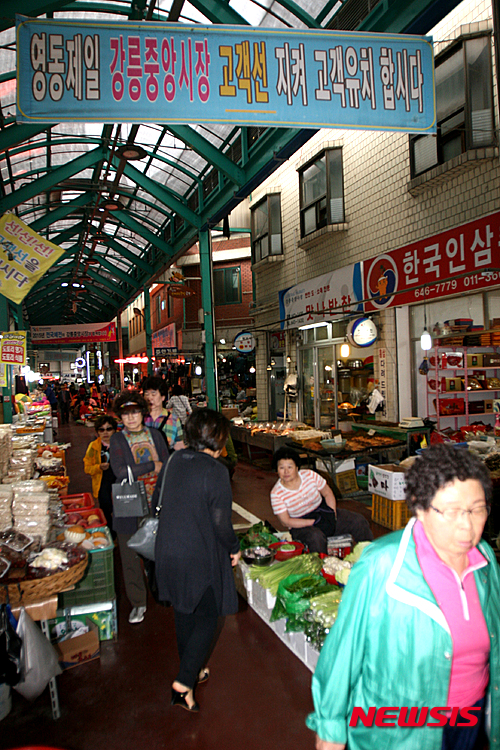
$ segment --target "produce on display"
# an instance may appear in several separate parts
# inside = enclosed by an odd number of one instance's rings
[[[309,610],[304,614],[305,624],[304,631],[307,639],[315,649],[321,650],[325,639],[334,623],[337,616],[338,609],[342,595],[342,590],[331,585],[330,590],[318,596],[311,598]]]
[[[266,547],[270,544],[279,540],[271,531],[268,522],[259,522],[242,534],[238,535],[240,539],[240,549],[244,550],[251,547]]]
[[[264,568],[251,565],[248,573],[248,577],[253,580],[257,580],[260,585],[269,590],[272,595],[276,596],[280,582],[292,574],[319,574],[322,567],[322,561],[319,557],[318,553],[309,553],[311,554],[297,556],[281,562],[275,562],[269,567]]]
[[[291,575],[281,581],[278,587],[276,602],[270,620],[273,622],[284,617],[286,618],[286,632],[303,631],[305,626],[304,612],[310,608],[310,599],[330,589],[331,585],[320,574],[301,574]]]

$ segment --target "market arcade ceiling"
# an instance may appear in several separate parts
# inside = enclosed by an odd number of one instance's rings
[[[49,125],[15,124],[16,78],[15,14],[53,19],[156,21],[187,23],[245,25],[279,28],[315,28],[425,34],[456,5],[458,0],[253,0],[128,0],[2,0],[0,12],[0,215],[11,210],[42,235],[66,251],[24,299],[24,315],[30,325],[84,323],[110,320],[196,240],[200,231],[219,226],[232,209],[310,138],[314,131],[296,128],[184,125],[66,123]]]

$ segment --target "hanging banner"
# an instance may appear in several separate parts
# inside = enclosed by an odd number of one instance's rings
[[[362,263],[357,263],[322,275],[281,291],[279,296],[281,327],[287,329],[297,328],[305,325],[333,320],[344,317],[349,314],[363,311],[363,304],[359,301],[363,299],[362,276]]]
[[[500,211],[424,239],[364,261],[365,289],[365,311],[371,311],[471,292],[500,284]]]
[[[1,333],[0,346],[0,363],[5,364],[26,365],[26,355],[27,331],[10,331]]]
[[[163,23],[34,19],[17,16],[17,122],[75,122],[197,123],[291,127],[333,127],[432,133],[436,131],[434,71],[432,37],[408,35],[328,31],[321,29],[270,29],[246,26],[210,26]]]
[[[17,304],[21,303],[30,290],[65,251],[61,248],[45,239],[33,230],[13,213],[7,213],[0,217],[0,293]]]
[[[159,330],[152,333],[152,346],[154,350],[159,349],[176,350],[177,345],[176,336],[176,323],[172,323]],[[165,354],[157,354],[154,356],[165,356]]]
[[[114,322],[109,323],[90,323],[79,325],[39,326],[31,326],[31,333],[32,344],[67,344],[86,343],[109,342],[116,341],[116,326]]]

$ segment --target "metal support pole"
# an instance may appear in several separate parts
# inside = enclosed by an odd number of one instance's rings
[[[3,423],[12,423],[12,401],[11,397],[12,389],[12,365],[5,365],[6,376],[7,382],[7,386],[2,388],[3,400]],[[9,304],[8,299],[4,296],[0,294],[0,331],[9,331],[10,321]]]
[[[147,285],[143,287],[144,299],[144,323],[146,343],[146,354],[148,358],[147,371],[148,376],[153,375],[153,357],[152,342],[151,319],[151,311],[149,286]]]
[[[215,336],[215,327],[213,297],[212,258],[211,235],[209,230],[200,232],[199,237],[201,281],[201,287],[202,305],[204,312],[205,354],[205,371],[208,407],[218,410],[218,389],[216,365]]]
[[[120,310],[117,316],[117,327],[118,349],[118,358],[123,360],[123,344],[122,331],[121,316],[122,314]],[[119,362],[119,372],[120,386],[120,390],[124,390],[124,364]]]

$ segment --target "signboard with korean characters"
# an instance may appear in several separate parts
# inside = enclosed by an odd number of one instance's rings
[[[7,213],[0,217],[0,293],[15,303],[19,304],[38,281],[65,251],[55,244],[50,242],[33,230],[13,213]]]
[[[241,26],[171,24],[154,22],[35,19],[17,16],[17,122],[48,123],[69,121],[183,123],[278,126],[283,127],[333,127],[432,133],[436,131],[433,49],[431,37],[402,34],[330,31],[322,29],[282,29]]]
[[[500,211],[457,227],[364,261],[365,305],[366,312],[380,309],[477,291],[500,283]]]
[[[363,312],[363,280],[362,263],[356,263],[305,281],[279,292],[281,328],[289,329],[344,317],[350,313]]]
[[[60,344],[110,342],[116,341],[116,325],[113,321],[109,323],[91,323],[76,325],[36,326],[31,326],[31,339],[33,344],[52,344],[56,343]]]
[[[243,331],[237,334],[234,340],[234,346],[237,351],[244,353],[249,353],[255,349],[255,340],[252,333]]]
[[[26,355],[27,331],[9,331],[7,332],[2,332],[0,342],[0,363],[4,364],[19,365],[26,365]]]

